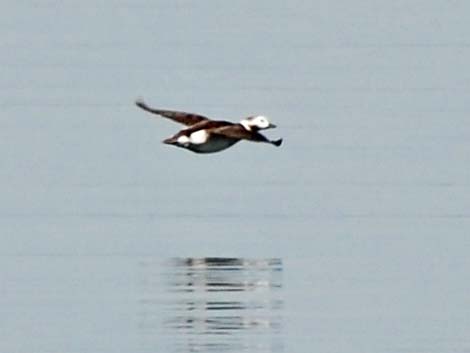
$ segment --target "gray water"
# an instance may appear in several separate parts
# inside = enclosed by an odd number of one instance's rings
[[[462,1],[295,1],[285,2],[147,1],[44,1],[5,1],[0,12],[0,113],[0,352],[19,353],[90,352],[470,352],[470,191],[470,48],[469,3]],[[218,119],[238,120],[250,114],[266,114],[279,128],[266,132],[272,138],[284,137],[281,148],[244,142],[216,155],[198,155],[160,143],[179,129],[177,124],[150,116],[132,104],[140,96],[153,106],[196,112]]]

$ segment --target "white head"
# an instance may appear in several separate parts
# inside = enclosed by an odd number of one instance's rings
[[[240,122],[241,126],[242,124],[245,129],[252,131],[250,130],[261,130],[270,128],[274,128],[277,126],[271,123],[270,123],[267,117],[260,115],[258,116],[252,116],[245,119]]]

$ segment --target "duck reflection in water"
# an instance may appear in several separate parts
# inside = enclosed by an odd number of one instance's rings
[[[283,304],[281,296],[282,288],[282,260],[277,258],[264,259],[221,258],[176,258],[169,261],[167,276],[168,290],[170,295],[168,316],[164,321],[164,326],[170,334],[174,334],[178,352],[192,351],[205,352],[278,352],[282,351],[281,314]]]

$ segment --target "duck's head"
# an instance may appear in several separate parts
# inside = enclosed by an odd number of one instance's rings
[[[267,117],[260,115],[256,116],[252,116],[242,120],[240,123],[246,129],[250,131],[255,131],[267,129],[271,128],[275,128],[277,126],[269,122]]]

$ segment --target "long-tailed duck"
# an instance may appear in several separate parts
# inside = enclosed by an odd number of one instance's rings
[[[226,121],[215,121],[201,115],[183,112],[150,108],[143,100],[138,100],[134,103],[142,109],[148,112],[162,116],[181,124],[188,126],[171,137],[164,140],[163,143],[172,145],[190,150],[197,153],[211,153],[221,151],[233,145],[241,140],[269,143],[275,146],[280,146],[282,142],[282,138],[277,140],[270,140],[257,131],[277,127],[264,116],[253,116],[243,119],[238,123],[234,123]]]

